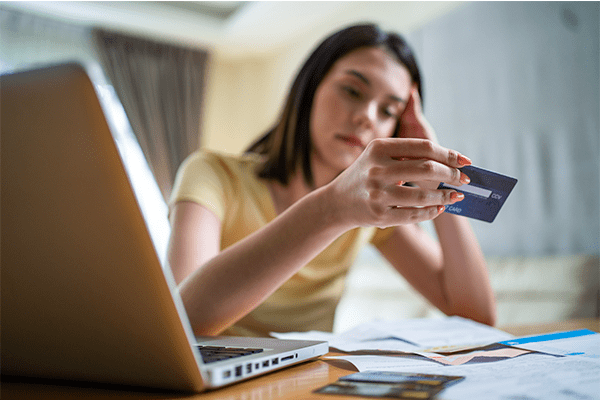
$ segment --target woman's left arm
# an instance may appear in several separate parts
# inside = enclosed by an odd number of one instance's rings
[[[489,278],[484,257],[469,223],[465,218],[449,214],[442,214],[433,220],[437,233],[439,242],[430,237],[423,229],[416,225],[404,225],[395,227],[391,236],[384,242],[377,245],[378,250],[407,281],[429,301],[447,315],[457,315],[494,326],[496,318],[495,300]]]
[[[434,305],[448,315],[458,315],[491,325],[495,325],[496,315],[495,300],[491,286],[484,257],[474,234],[467,219],[450,214],[442,214],[433,220],[436,229],[439,242],[430,237],[418,225],[405,225],[394,227],[394,233],[383,243],[376,246],[385,258],[422,294]],[[417,89],[413,88],[407,105],[400,119],[400,137],[409,137],[422,138],[436,141],[435,132],[422,113],[421,102]],[[436,189],[440,182],[415,182],[419,186]]]

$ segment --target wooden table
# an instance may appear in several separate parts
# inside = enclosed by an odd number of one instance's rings
[[[155,399],[244,400],[298,399],[318,399],[331,400],[339,397],[315,394],[314,390],[333,382],[342,376],[357,372],[352,365],[340,362],[317,360],[295,366],[247,381],[213,391],[200,394],[187,394],[141,391],[129,391],[101,385],[85,385],[75,386],[49,381],[12,379],[3,379],[1,386],[1,397],[6,400],[15,399],[90,399],[129,399],[144,400]],[[506,326],[501,329],[516,336],[586,328],[600,333],[600,319],[583,319],[554,323],[523,326]]]

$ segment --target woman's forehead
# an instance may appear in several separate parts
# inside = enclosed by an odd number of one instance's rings
[[[356,75],[357,72],[369,79],[392,86],[392,89],[404,91],[407,84],[410,86],[411,80],[408,69],[395,58],[382,49],[377,47],[363,47],[355,50],[338,59],[334,64],[330,72],[336,75]]]

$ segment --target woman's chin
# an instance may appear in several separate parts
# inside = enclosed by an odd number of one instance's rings
[[[353,156],[355,155],[348,155],[348,156],[341,158],[338,163],[335,164],[339,167],[340,173],[349,167],[357,160],[358,156],[359,155]]]
[[[327,161],[324,161],[321,157],[321,161],[317,163],[320,164],[324,167],[327,166],[327,169],[331,169],[331,172],[336,172],[336,176],[352,165],[359,157],[362,152],[362,148],[356,147],[350,147],[346,146],[342,149],[338,149],[334,152],[330,152],[327,158]]]

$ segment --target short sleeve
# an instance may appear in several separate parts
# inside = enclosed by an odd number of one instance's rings
[[[227,178],[227,174],[222,164],[219,160],[217,156],[209,152],[200,150],[189,156],[181,165],[177,173],[169,202],[169,208],[173,207],[178,201],[191,201],[199,204],[209,209],[222,221],[225,213],[227,193],[228,189]]]

